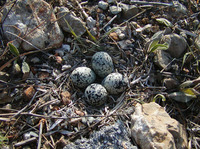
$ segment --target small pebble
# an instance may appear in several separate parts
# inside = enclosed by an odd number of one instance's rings
[[[106,10],[107,9],[109,4],[108,3],[103,1],[99,1],[98,6],[100,8],[104,10]]]
[[[116,0],[108,0],[106,1],[110,4],[112,4],[116,3]]]
[[[115,15],[121,12],[122,10],[120,7],[116,6],[110,6],[109,9],[112,14]]]
[[[69,52],[70,50],[70,45],[66,44],[63,44],[62,47],[63,50]]]
[[[119,36],[119,40],[120,38],[121,40],[125,38],[125,34],[123,33],[122,33],[117,36]]]
[[[95,21],[92,17],[88,17],[87,20],[87,27],[91,29],[95,27],[96,23],[96,19]]]
[[[31,59],[31,62],[35,64],[40,62],[40,59],[37,57],[35,57]]]
[[[71,68],[71,65],[63,65],[62,67],[62,71],[63,71],[67,70]]]

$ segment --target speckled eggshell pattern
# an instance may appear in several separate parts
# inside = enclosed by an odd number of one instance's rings
[[[98,52],[94,54],[92,58],[92,67],[94,71],[95,71],[98,76],[102,77],[102,78],[107,76],[109,74],[113,72],[114,68],[114,67],[112,59],[108,53],[104,52]]]
[[[76,67],[78,68],[74,69],[70,76],[71,79],[74,85],[80,88],[84,88],[91,84],[95,81],[96,77],[95,73],[89,68],[87,67]]]
[[[105,88],[100,84],[92,83],[94,84],[89,85],[86,89],[84,95],[85,93],[85,98],[86,102],[90,105],[97,106],[99,106],[105,103],[107,99],[108,94]]]
[[[126,89],[128,84],[128,80],[126,76],[125,78],[122,74],[118,73],[113,73],[109,74],[102,82],[102,85],[105,87],[108,92],[108,93],[113,94],[118,94],[122,92]]]

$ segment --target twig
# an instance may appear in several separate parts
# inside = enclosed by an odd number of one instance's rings
[[[33,101],[34,100],[36,95],[37,95],[38,91],[36,91],[36,92],[29,103],[22,109],[16,113],[16,114],[11,117],[11,119],[17,116],[18,115],[31,105]]]
[[[79,2],[76,0],[74,1],[76,2],[78,6],[81,10],[83,14],[86,19],[89,17],[82,7],[80,3],[79,5]]]
[[[130,3],[132,4],[136,4],[147,5],[151,5],[164,6],[177,7],[172,3],[168,3],[158,2],[154,2],[140,1],[135,1],[131,0]]]
[[[32,138],[19,142],[14,145],[16,147],[23,146],[27,144],[31,144],[29,143],[36,141],[38,139],[36,137],[32,137]]]
[[[42,136],[42,132],[44,120],[43,118],[40,122],[39,134],[38,143],[37,149],[40,149],[41,147],[41,142]]]
[[[104,31],[105,26],[106,27],[113,22],[113,20],[118,16],[116,15],[105,25],[104,26],[101,30],[100,28],[100,33],[103,29]]]

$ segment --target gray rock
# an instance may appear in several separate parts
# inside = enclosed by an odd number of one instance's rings
[[[117,6],[110,6],[109,8],[110,12],[114,15],[119,14],[122,10],[122,8]]]
[[[112,4],[116,3],[116,0],[108,0],[106,1],[110,4]]]
[[[187,138],[186,131],[182,124],[181,124],[177,121],[169,116],[167,112],[165,111],[163,107],[154,102],[150,102],[152,103],[138,104],[136,105],[134,114],[131,116],[132,122],[131,130],[132,136],[132,137],[141,148],[144,149],[160,148],[165,149],[186,149],[187,147]]]
[[[173,33],[174,34],[164,35],[161,40],[165,42],[169,43],[169,48],[167,50],[170,54],[171,56],[176,58],[180,58],[186,49],[187,45],[187,43],[185,39],[181,36],[177,34]]]
[[[100,8],[104,10],[106,10],[108,7],[109,6],[107,2],[101,1],[99,1],[98,6]]]
[[[163,80],[164,86],[168,89],[176,89],[174,88],[178,87],[179,83],[178,80],[177,80],[173,78],[164,78]]]
[[[89,29],[93,29],[94,28],[96,24],[96,19],[95,21],[92,17],[88,17],[86,23],[87,21],[87,26]]]
[[[160,67],[160,68],[165,70],[168,71],[172,67],[170,63],[172,60],[171,56],[170,55],[170,54],[163,50],[158,50],[157,49],[156,54],[154,58],[154,61],[156,65]]]
[[[80,140],[80,139],[76,141],[73,143],[71,143],[64,147],[64,149],[104,149],[125,149],[123,148],[132,149],[137,149],[137,147],[132,144],[129,137],[128,138],[128,133],[126,128],[124,124],[120,121],[119,121],[114,124],[115,125],[107,126],[103,127],[100,131],[94,132],[89,138],[89,139],[84,138]]]
[[[67,25],[66,21],[67,21],[74,31],[77,36],[80,36],[86,32],[86,30],[84,26],[85,26],[85,24],[82,20],[77,17],[76,16],[73,12],[69,11],[69,9],[65,7],[57,7],[56,9],[57,15],[56,13],[58,19],[58,23],[61,28],[65,31],[71,33],[71,32]]]
[[[132,17],[138,13],[139,12],[138,8],[134,5],[120,4],[120,6],[122,9],[122,15],[123,19],[128,19]]]
[[[10,40],[14,41],[13,43],[17,48],[21,45],[24,50],[31,50],[35,49],[34,47],[13,35],[8,33],[9,32],[14,33],[12,34],[18,35],[38,48],[43,49],[49,47],[56,48],[61,46],[63,41],[64,36],[57,23],[55,15],[51,7],[48,3],[43,0],[34,0],[30,1],[18,0],[16,4],[12,7],[14,5],[11,3],[3,8],[3,16],[2,21],[6,17],[5,22],[4,20],[3,27],[4,33],[7,39]],[[9,11],[12,6],[10,13]]]

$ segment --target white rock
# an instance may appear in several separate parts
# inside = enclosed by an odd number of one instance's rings
[[[109,9],[112,14],[115,15],[121,12],[122,10],[122,8],[117,6],[110,6]]]
[[[61,70],[63,71],[67,70],[71,68],[71,65],[63,65]]]
[[[85,99],[88,104],[96,106],[99,106],[105,103],[107,99],[108,94],[107,93],[106,89],[100,84],[98,84],[94,83],[90,85],[86,88],[85,93]]]
[[[67,25],[66,21],[67,21],[74,31],[77,36],[80,36],[86,32],[86,30],[84,26],[85,26],[85,24],[82,20],[77,17],[76,16],[75,14],[70,11],[69,10],[68,8],[64,7],[57,7],[56,9],[57,13],[58,23],[64,31],[71,33],[71,32]]]
[[[92,83],[93,83],[96,78],[96,77],[95,73],[89,68],[87,67],[76,67],[78,68],[74,69],[70,76],[71,79],[74,85],[78,87],[82,88],[86,87]]]
[[[182,124],[181,124],[177,121],[174,119],[172,119],[164,109],[164,108],[160,106],[156,103],[154,102],[150,102],[152,103],[139,104],[139,103],[136,105],[134,114],[131,117],[132,121],[130,122],[132,123],[131,128],[131,136],[142,149],[154,149],[152,148],[159,149],[157,148],[164,149],[186,149],[187,147],[187,138],[186,131]]]
[[[11,3],[3,8],[3,16],[2,21],[5,17],[6,18],[3,24],[3,30],[5,35],[8,40],[14,40],[13,44],[18,48],[19,48],[20,44],[24,50],[34,50],[35,48],[29,44],[21,40],[15,36],[11,34],[7,33],[9,32],[14,33],[12,34],[18,35],[38,48],[41,49],[48,48],[46,47],[56,48],[61,46],[64,38],[63,34],[58,25],[54,12],[53,12],[51,7],[48,3],[43,0],[34,0],[30,1],[24,0],[18,0],[16,4],[14,5]],[[7,15],[8,13],[9,11],[9,15]]]
[[[114,67],[112,59],[108,53],[104,52],[98,52],[94,54],[92,58],[92,67],[95,72],[101,77],[104,77],[111,73],[114,69]]]
[[[104,10],[106,10],[108,7],[109,6],[107,2],[101,1],[99,1],[98,6],[100,8]]]
[[[119,40],[120,38],[121,40],[125,38],[125,34],[123,33],[121,33],[117,36],[119,36]]]
[[[110,94],[118,94],[122,92],[126,89],[128,84],[128,80],[127,77],[126,77],[119,73],[112,73],[108,75],[102,82],[102,84]]]

